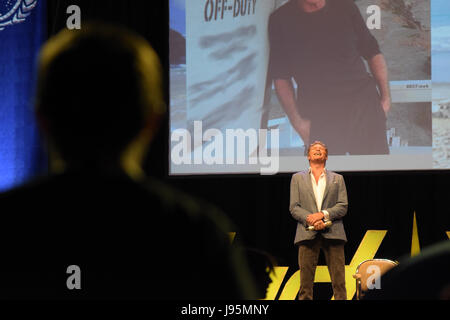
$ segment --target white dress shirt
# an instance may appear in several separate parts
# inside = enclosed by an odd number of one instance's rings
[[[324,218],[325,220],[329,220],[329,213],[321,208],[323,200],[324,193],[326,186],[326,171],[325,167],[317,182],[311,169],[309,167],[309,171],[313,188],[313,190],[315,198],[318,211],[323,213],[324,214]]]

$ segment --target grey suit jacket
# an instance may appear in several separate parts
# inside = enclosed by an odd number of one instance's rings
[[[318,211],[314,194],[313,188],[309,171],[307,170],[294,174],[292,177],[290,191],[290,213],[298,223],[294,243],[297,244],[304,240],[309,240],[314,238],[318,232],[322,233],[323,237],[329,239],[338,239],[347,241],[342,219],[346,215],[348,204],[346,188],[343,176],[328,170],[326,172],[326,185],[321,209],[328,211],[330,220],[332,221],[332,225],[328,228],[322,231],[308,231],[306,228],[308,225],[306,221],[307,216]]]

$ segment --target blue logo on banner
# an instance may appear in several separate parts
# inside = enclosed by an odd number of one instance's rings
[[[32,10],[37,4],[37,0],[4,0],[0,5],[0,31],[4,29],[7,26],[15,25],[24,21],[26,17],[30,14]]]

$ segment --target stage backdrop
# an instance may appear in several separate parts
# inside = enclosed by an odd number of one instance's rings
[[[5,190],[26,180],[40,171],[45,167],[32,107],[37,52],[46,37],[46,19],[45,0],[5,0],[0,3],[0,190]]]

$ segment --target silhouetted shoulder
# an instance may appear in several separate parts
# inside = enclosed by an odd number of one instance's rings
[[[161,202],[164,207],[169,211],[178,212],[182,212],[194,221],[206,220],[214,224],[217,229],[224,234],[233,230],[234,227],[231,222],[223,212],[215,206],[201,199],[196,198],[159,180],[150,177],[146,182],[143,182],[143,186],[148,189],[150,193],[155,195]]]
[[[232,251],[226,232],[235,231],[227,218],[220,210],[205,202],[189,196],[154,178],[144,182],[137,182],[122,174],[107,176],[83,172],[73,172],[38,180],[0,195],[0,210],[3,214],[0,218],[0,241],[9,245],[3,246],[2,253],[5,260],[0,267],[0,279],[7,289],[0,291],[0,297],[33,298],[38,296],[44,299],[101,298],[214,299],[245,299],[245,261]],[[78,294],[67,290],[65,269],[72,264],[80,265],[84,275],[86,289]],[[31,292],[27,286],[35,287]]]

